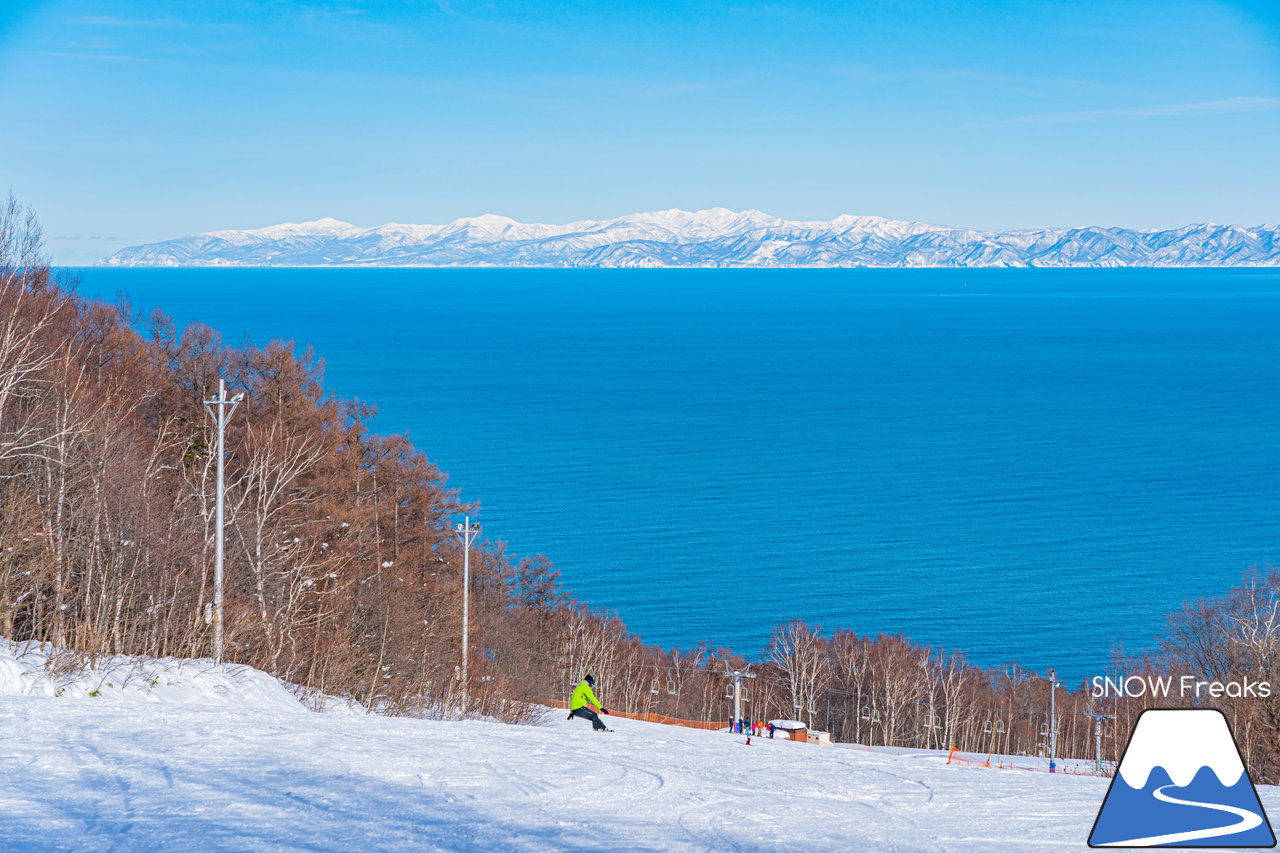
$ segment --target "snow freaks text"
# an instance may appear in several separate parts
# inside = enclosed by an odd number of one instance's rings
[[[1123,697],[1134,698],[1148,697],[1165,698],[1172,696],[1184,698],[1211,698],[1232,697],[1268,698],[1273,694],[1269,681],[1255,680],[1245,677],[1241,680],[1225,681],[1207,680],[1188,675],[1178,676],[1133,676],[1094,676],[1091,680],[1093,698]]]

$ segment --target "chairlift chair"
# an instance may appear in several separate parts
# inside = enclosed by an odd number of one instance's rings
[[[678,695],[678,689],[675,680],[671,678],[667,679],[666,692],[672,696]]]
[[[995,734],[1005,734],[1007,730],[1002,720],[998,718],[994,721],[993,730]]]
[[[992,725],[992,721],[989,719],[984,722],[982,733],[985,734],[991,734],[993,731]]]
[[[659,688],[659,680],[655,677],[652,681],[651,687],[649,692],[653,695],[658,695],[660,691]]]

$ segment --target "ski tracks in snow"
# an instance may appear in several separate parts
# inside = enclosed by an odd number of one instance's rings
[[[75,768],[80,778],[82,789],[96,793],[92,806],[94,812],[86,817],[81,835],[100,843],[107,837],[120,843],[134,827],[135,810],[130,785],[117,762],[105,759],[101,746],[96,745],[90,731],[82,730],[76,732],[77,738],[64,744],[64,748],[68,754],[68,764]]]
[[[1086,848],[1085,840],[1107,785],[1103,780],[948,766],[939,757],[907,757],[764,740],[747,747],[740,736],[620,720],[615,733],[601,735],[559,719],[534,727],[352,716],[6,697],[0,700],[0,852],[91,851],[374,853],[382,850],[579,853],[591,851],[770,853],[793,850],[821,853],[1019,853]],[[1264,786],[1264,804],[1277,798]]]

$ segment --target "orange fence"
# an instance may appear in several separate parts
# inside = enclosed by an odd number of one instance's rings
[[[727,727],[724,723],[716,722],[706,722],[687,720],[654,713],[644,713],[638,714],[611,710],[609,715],[629,719],[706,730],[716,731]],[[560,701],[555,703],[558,708],[568,709],[568,702]]]
[[[976,755],[972,759],[964,757],[959,751],[957,747],[953,745],[950,750],[946,764],[950,765],[992,767],[991,760],[991,754],[988,754],[985,760],[979,760]],[[1002,769],[1004,765],[997,763],[997,767]]]
[[[1031,767],[1017,764],[997,758],[993,761],[994,754],[988,754],[984,760],[980,754],[971,754],[967,757],[959,751],[957,747],[952,746],[947,761],[948,765],[975,766],[996,769],[1010,769],[1031,772],[1050,772],[1047,766],[1041,767]],[[1054,769],[1056,773],[1069,775],[1090,776],[1100,775],[1107,776],[1112,774],[1105,772],[1100,774],[1092,769],[1079,765],[1068,765],[1060,764]]]

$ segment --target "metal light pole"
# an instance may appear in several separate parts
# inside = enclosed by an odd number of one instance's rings
[[[1056,735],[1057,731],[1056,720],[1056,688],[1062,684],[1056,680],[1056,670],[1050,669],[1045,677],[1050,681],[1051,689],[1051,704],[1049,724],[1050,748],[1050,772],[1056,772]]]
[[[464,708],[466,701],[466,692],[469,684],[468,677],[469,649],[469,594],[470,578],[469,557],[471,545],[482,529],[479,524],[472,524],[468,516],[464,516],[464,523],[455,525],[455,533],[463,544],[464,554],[463,602],[462,615],[462,649],[461,670],[462,692]]]
[[[216,482],[215,547],[213,626],[213,655],[215,662],[221,662],[223,655],[223,604],[225,535],[224,516],[225,494],[224,466],[225,460],[225,434],[226,424],[244,397],[242,392],[227,400],[225,380],[220,378],[218,396],[205,402],[206,411],[215,419],[217,431],[216,448]]]

